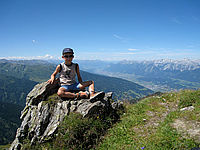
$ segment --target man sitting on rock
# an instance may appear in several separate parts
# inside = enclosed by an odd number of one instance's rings
[[[51,79],[48,80],[48,82],[52,84],[54,81],[57,74],[58,73],[60,73],[60,82],[61,86],[58,90],[57,94],[61,97],[76,99],[85,98],[90,98],[90,101],[94,101],[97,98],[101,98],[106,94],[103,92],[99,92],[95,93],[94,86],[94,81],[87,81],[83,82],[79,71],[79,65],[75,63],[72,62],[72,61],[74,57],[74,53],[72,49],[70,48],[65,48],[62,53],[62,57],[64,60],[64,62],[60,64],[56,67],[56,69],[52,75],[51,74]],[[84,92],[80,90],[84,90],[84,89],[89,86],[89,93],[88,91]],[[76,74],[79,82],[76,82],[75,78],[76,76]],[[78,91],[75,93],[71,91],[73,91]]]

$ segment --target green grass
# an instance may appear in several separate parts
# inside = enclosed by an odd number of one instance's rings
[[[182,108],[193,105],[198,106],[200,105],[200,90],[194,91],[188,91],[184,90],[186,91],[181,91],[180,94],[180,100],[179,107]]]
[[[134,149],[139,150],[139,149],[156,150],[182,149],[191,149],[199,146],[200,141],[196,140],[198,138],[189,136],[188,133],[183,133],[173,127],[172,124],[176,119],[184,119],[191,122],[193,121],[199,122],[200,110],[200,90],[195,91],[185,90],[180,92],[174,93],[166,93],[160,96],[155,96],[147,98],[142,100],[136,104],[126,104],[126,113],[121,117],[121,121],[108,131],[103,141],[99,144],[97,148],[98,150],[111,149],[117,150],[120,149],[125,149],[130,150]],[[180,107],[181,108],[192,105],[196,108],[191,111],[180,111]]]
[[[10,146],[10,144],[6,145],[0,145],[0,150],[7,150]]]

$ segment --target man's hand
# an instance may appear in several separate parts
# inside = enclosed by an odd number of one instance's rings
[[[47,81],[47,82],[51,84],[53,84],[54,80],[54,78],[52,78]]]

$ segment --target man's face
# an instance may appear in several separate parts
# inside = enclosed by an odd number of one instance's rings
[[[71,53],[67,53],[63,54],[62,58],[66,61],[72,61],[74,57],[75,56]]]

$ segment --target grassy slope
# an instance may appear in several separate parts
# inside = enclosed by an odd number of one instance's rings
[[[114,125],[114,127],[109,130],[105,137],[103,141],[99,144],[97,149],[101,150],[108,149],[147,149],[152,150],[187,149],[191,149],[199,146],[200,140],[200,129],[199,125],[200,121],[200,90],[194,91],[185,90],[177,93],[166,93],[160,96],[149,97],[142,100],[136,104],[126,104],[127,112],[122,115],[121,122]],[[180,111],[180,109],[191,105],[194,106],[194,110],[189,111]]]

